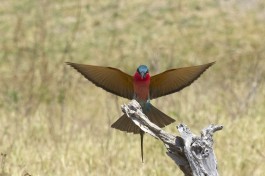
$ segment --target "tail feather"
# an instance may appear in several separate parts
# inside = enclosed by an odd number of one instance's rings
[[[143,141],[144,133],[141,129],[140,133],[141,143],[141,152],[142,164],[143,162]]]
[[[150,121],[154,123],[161,128],[166,126],[174,122],[175,122],[175,120],[165,114],[161,111],[156,108],[152,105],[150,103],[150,109],[148,111],[144,112],[147,117],[148,117]]]
[[[122,131],[130,133],[139,134],[140,132],[141,142],[141,151],[142,163],[143,161],[143,140],[144,132],[136,125],[134,123],[131,119],[128,118],[126,114],[123,114],[118,120],[111,125],[111,127]],[[174,122],[175,120],[165,114],[150,104],[148,110],[144,110],[144,113],[148,118],[151,122],[155,124],[161,128],[166,126]]]
[[[130,133],[139,134],[140,132],[140,128],[136,125],[134,124],[132,120],[128,118],[126,114],[123,114],[118,120],[111,125],[111,127],[122,131]]]
[[[144,112],[150,121],[154,123],[161,128],[166,126],[174,122],[175,122],[175,120],[165,114],[161,111],[156,108],[152,105],[150,103],[150,107],[149,110],[145,110]],[[132,120],[128,118],[126,114],[123,114],[118,120],[111,125],[112,128],[116,128],[116,129],[130,133],[139,134],[140,132],[140,128],[136,125],[134,124]]]

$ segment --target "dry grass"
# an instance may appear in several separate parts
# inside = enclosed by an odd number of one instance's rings
[[[176,134],[175,126],[182,122],[197,132],[210,123],[222,124],[226,128],[215,136],[215,149],[219,164],[220,175],[262,175],[265,171],[264,163],[265,157],[264,147],[265,143],[265,91],[264,87],[265,75],[265,23],[264,2],[260,1],[160,1],[98,1],[92,2],[63,0],[59,1],[40,0],[6,1],[0,5],[0,113],[0,152],[7,155],[1,165],[4,172],[13,175],[88,175],[177,175],[181,172],[166,155],[163,144],[147,135],[144,139],[145,163],[141,163],[139,137],[112,130],[110,126],[121,114],[120,105],[129,101],[111,95],[89,83],[72,69],[63,64],[67,61],[117,67],[131,74],[139,64],[149,65],[153,74],[169,68],[200,64],[216,60],[216,64],[203,75],[198,81],[179,93],[153,101],[154,105],[176,119],[176,123],[165,129]]]

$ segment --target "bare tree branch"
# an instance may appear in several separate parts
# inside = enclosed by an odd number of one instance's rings
[[[127,105],[122,105],[122,111],[138,126],[145,132],[157,139],[160,139],[164,144],[167,149],[167,155],[172,159],[173,159],[186,176],[218,176],[217,167],[217,163],[213,149],[213,133],[222,129],[222,126],[214,125],[210,125],[202,130],[200,137],[194,135],[186,125],[182,124],[178,125],[177,128],[179,132],[181,137],[168,133],[150,121],[147,116],[142,113],[141,107],[137,101],[133,100]]]

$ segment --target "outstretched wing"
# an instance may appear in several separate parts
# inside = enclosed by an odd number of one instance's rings
[[[206,64],[197,66],[186,67],[168,70],[164,72],[151,77],[150,86],[150,99],[152,99],[167,95],[181,90],[182,89],[188,86],[194,81],[208,68],[212,65],[214,64],[214,62]]]
[[[87,79],[93,83],[97,86],[102,88],[107,91],[116,95],[129,99],[133,99],[134,92],[133,85],[133,77],[125,73],[118,69],[110,67],[104,67],[98,66],[86,65],[74,63],[67,62],[67,64],[71,66],[84,76]]]

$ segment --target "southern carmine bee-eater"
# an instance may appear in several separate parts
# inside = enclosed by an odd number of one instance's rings
[[[214,64],[214,62],[202,65],[187,67],[172,69],[166,71],[156,75],[150,76],[148,67],[144,65],[140,65],[133,76],[127,74],[116,68],[88,65],[66,62],[71,66],[79,72],[86,78],[97,86],[102,88],[107,91],[114,94],[131,100],[134,99],[138,101],[141,106],[144,113],[149,119],[153,123],[160,127],[164,127],[170,124],[176,120],[171,118],[153,106],[150,102],[151,99],[153,99],[177,92],[184,88],[188,86],[194,81],[209,67]],[[144,132],[137,126],[124,114],[114,123],[110,126],[117,129],[123,131],[136,134],[140,134],[141,140],[141,156],[143,162],[143,138]]]

